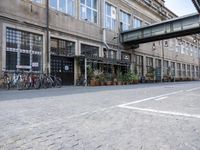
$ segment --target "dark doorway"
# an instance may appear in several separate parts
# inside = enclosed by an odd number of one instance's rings
[[[62,80],[62,84],[65,85],[74,85],[74,58],[65,57],[63,56],[59,56],[51,55],[51,74],[54,75],[55,75],[61,78]]]

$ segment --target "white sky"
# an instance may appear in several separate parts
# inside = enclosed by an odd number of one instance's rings
[[[192,2],[192,0],[165,0],[165,6],[171,10],[172,11],[179,16],[187,15],[193,13],[197,12]]]

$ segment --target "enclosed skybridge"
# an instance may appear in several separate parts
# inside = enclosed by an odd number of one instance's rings
[[[193,3],[197,11],[200,13],[200,0],[192,0]]]
[[[200,15],[198,14],[194,14],[186,16],[185,16],[178,18],[161,22],[156,24],[154,24],[140,28],[135,29],[122,32],[121,35],[121,40],[122,44],[129,45],[127,44],[135,45],[143,43],[172,38],[178,37],[195,34],[200,33]]]

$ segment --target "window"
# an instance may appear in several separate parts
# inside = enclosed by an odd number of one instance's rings
[[[153,68],[153,58],[147,57],[146,58],[146,63],[147,73],[151,73]]]
[[[196,78],[199,78],[199,68],[200,67],[196,66]]]
[[[168,71],[169,63],[168,61],[164,60],[163,65],[163,73],[164,77],[166,75],[168,75]]]
[[[174,78],[175,74],[175,62],[171,62],[171,74]]]
[[[184,64],[182,64],[182,73],[183,77],[186,77],[186,65]]]
[[[66,56],[70,56],[75,55],[75,42],[68,41],[54,38],[51,38],[51,54],[53,55]]]
[[[130,27],[130,14],[123,12],[125,11],[120,11],[120,18],[121,28],[124,32],[124,30],[128,30]]]
[[[30,71],[34,71],[38,72],[42,71],[42,67],[41,58],[43,47],[43,42],[42,35],[37,34],[25,31],[19,30],[12,28],[7,27],[6,30],[6,70],[13,71],[21,70]]]
[[[187,65],[187,77],[190,77],[190,65]]]
[[[195,67],[196,66],[192,65],[192,76],[194,79],[195,75]]]
[[[135,72],[137,75],[142,76],[143,76],[143,56],[136,55],[136,62],[135,66],[136,64]]]
[[[181,64],[179,63],[177,63],[177,74],[178,72],[177,76],[180,77],[181,77]]]
[[[87,57],[91,57],[91,58],[95,57],[99,57],[99,47],[92,46],[84,44],[81,44],[81,54],[85,55]]]
[[[105,17],[105,27],[108,29],[110,29],[114,31],[116,28],[116,8],[111,5],[107,3],[106,2],[105,10],[105,14],[106,12]]]
[[[97,24],[97,0],[79,0],[81,1],[80,3],[80,7],[81,19]]]
[[[50,7],[57,10],[70,15],[73,16],[75,16],[75,0],[50,0]]]
[[[133,26],[134,28],[138,28],[142,27],[142,21],[139,19],[135,17],[134,16],[133,22]]]

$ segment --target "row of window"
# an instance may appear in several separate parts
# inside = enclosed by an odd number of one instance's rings
[[[98,0],[80,0],[80,18],[83,20],[93,23],[97,24],[98,22],[98,13],[99,15],[98,8]],[[72,16],[76,16],[76,0],[50,0],[50,8],[54,9],[61,12],[65,13]],[[106,2],[105,5],[105,16],[104,18],[105,22],[104,26],[108,29],[115,31],[117,28],[117,8],[109,3]],[[133,18],[133,22],[131,22],[131,14],[124,12],[126,11],[120,10],[119,15],[119,22],[121,23],[121,27],[123,30],[127,30],[131,28],[137,28],[142,26],[142,20],[141,20],[136,17]],[[32,0],[33,2],[42,3],[42,0]]]
[[[199,77],[199,67],[197,66],[186,64],[177,63],[177,67],[175,67],[176,62],[170,62],[166,60],[164,60],[163,65],[163,74],[164,76],[167,75],[175,76],[175,70],[177,70],[177,77]],[[137,55],[135,57],[135,71],[138,75],[142,76],[144,75],[143,70],[143,56]],[[150,57],[146,57],[146,66],[147,72],[150,72],[153,67],[153,58]],[[156,70],[155,74],[158,70],[160,73],[160,77],[161,75],[161,70],[162,66],[161,65],[161,61],[160,59],[156,59],[155,62],[155,72]]]

